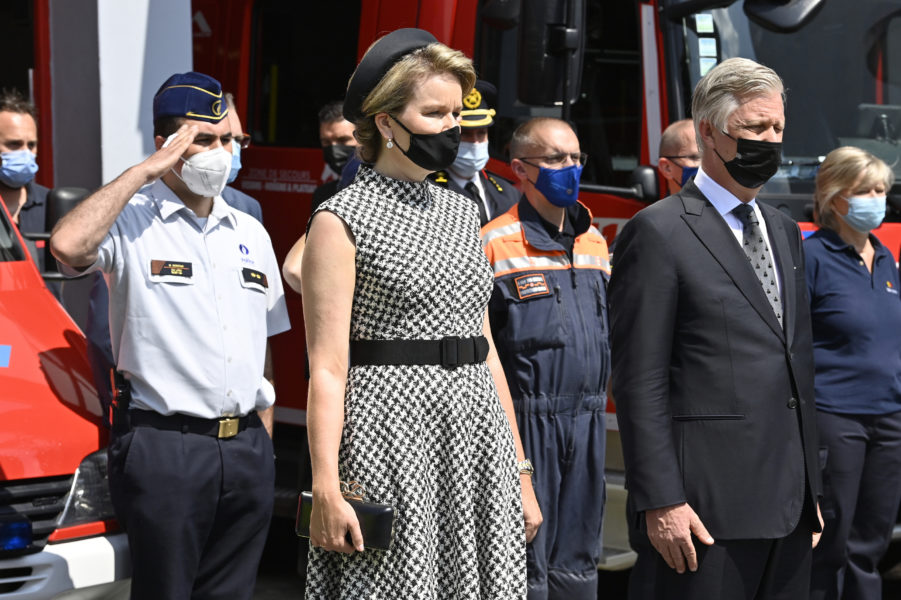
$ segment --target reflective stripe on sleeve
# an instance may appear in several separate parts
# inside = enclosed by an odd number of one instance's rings
[[[482,248],[484,248],[493,240],[508,235],[522,231],[521,223],[518,221],[511,224],[493,229],[485,233],[482,237],[481,242]]]

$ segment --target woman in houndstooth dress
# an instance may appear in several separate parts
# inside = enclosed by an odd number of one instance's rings
[[[401,30],[381,39],[366,54],[350,83],[344,113],[355,120],[364,158],[373,168],[362,167],[353,184],[324,203],[311,219],[302,275],[311,376],[308,417],[314,493],[307,589],[309,599],[512,599],[526,596],[525,541],[533,536],[541,519],[528,476],[520,474],[516,463],[523,458],[509,395],[492,342],[487,362],[472,362],[449,369],[437,364],[358,365],[347,368],[349,340],[439,340],[448,336],[472,338],[486,334],[485,315],[494,277],[478,241],[478,214],[471,200],[425,181],[425,176],[457,149],[434,143],[436,135],[452,135],[464,90],[470,89],[475,78],[470,61],[420,30]],[[364,549],[354,512],[340,494],[339,480],[362,483],[370,501],[396,506],[398,516],[391,550]]]

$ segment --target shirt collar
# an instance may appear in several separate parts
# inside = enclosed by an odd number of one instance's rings
[[[694,183],[698,188],[711,203],[721,216],[725,216],[742,203],[737,197],[707,175],[700,167],[694,178]],[[747,203],[752,208],[756,206],[756,198]]]
[[[153,199],[157,206],[162,218],[166,220],[177,212],[187,208],[181,199],[160,179],[150,185],[149,194]],[[210,215],[218,221],[229,221],[234,228],[237,220],[234,214],[234,210],[218,195],[213,200],[213,206]]]
[[[853,247],[842,239],[836,231],[828,228],[821,228],[817,231],[816,235],[821,238],[823,245],[827,248],[834,251],[845,251],[849,249],[856,254],[857,252]],[[871,233],[868,236],[869,240],[874,248],[874,253],[878,255],[883,251],[884,247],[876,236]]]
[[[446,171],[446,172],[450,179],[456,183],[461,189],[465,189],[466,184],[470,183],[470,182],[478,186],[478,178],[479,174],[478,170],[470,179],[465,179],[459,176],[455,173],[449,168]]]
[[[33,180],[25,184],[26,193],[26,200],[21,209],[27,209],[37,205],[44,205],[44,195],[36,194],[34,189],[35,183]]]

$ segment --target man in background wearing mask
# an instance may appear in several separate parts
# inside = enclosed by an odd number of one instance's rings
[[[260,204],[256,199],[235,188],[230,185],[236,180],[241,168],[241,151],[249,147],[251,140],[251,136],[243,132],[242,124],[235,106],[233,94],[225,92],[228,108],[228,114],[227,118],[232,136],[231,153],[232,154],[230,171],[227,180],[227,185],[222,193],[223,199],[231,206],[254,217],[261,223],[263,222],[262,212]]]
[[[814,376],[811,323],[800,232],[796,223],[776,208],[756,201],[759,190],[779,170],[784,123],[784,84],[774,71],[751,60],[733,57],[714,67],[696,84],[691,111],[702,156],[699,173],[678,192],[641,211],[627,223],[618,237],[610,287],[612,382],[625,461],[629,522],[639,527],[638,559],[633,571],[630,598],[694,600],[720,598],[792,599],[809,597],[811,550],[823,528],[817,507],[821,484],[813,387]]]
[[[111,329],[119,395],[109,450],[109,486],[117,518],[127,531],[133,567],[132,599],[207,597],[251,598],[271,515],[274,483],[273,447],[257,411],[270,407],[261,385],[268,337],[290,328],[278,268],[268,235],[258,221],[226,204],[221,197],[231,167],[231,138],[227,106],[218,81],[194,72],[174,75],[161,86],[153,101],[156,152],[84,200],[58,223],[51,238],[51,249],[68,276],[102,269],[109,283]]]
[[[343,117],[343,101],[334,101],[323,106],[318,115],[319,121],[319,133],[323,156],[327,168],[322,179],[331,178],[314,190],[312,204],[313,212],[323,202],[338,191],[341,176],[346,165],[354,158],[356,148],[358,144],[354,136],[355,126]]]
[[[670,124],[663,132],[660,140],[658,169],[666,181],[667,187],[667,195],[675,194],[697,173],[700,163],[700,157],[692,119],[683,119]]]
[[[479,79],[472,90],[463,100],[463,109],[460,114],[461,140],[455,161],[446,171],[439,171],[429,176],[432,181],[471,198],[477,205],[480,218],[480,225],[484,226],[492,219],[504,213],[519,201],[521,195],[512,183],[500,176],[484,170],[489,158],[488,128],[494,124],[494,120],[497,91],[493,84]]]
[[[17,92],[4,90],[0,94],[0,196],[12,218],[22,233],[43,233],[47,231],[46,220],[46,197],[49,190],[33,181],[38,168],[36,157],[38,142],[34,105]],[[34,257],[40,269],[44,272],[45,258],[45,242],[40,240],[35,243],[37,250]]]
[[[578,201],[579,180],[587,156],[580,152],[579,140],[566,121],[538,117],[519,126],[511,139],[512,169],[522,184],[523,196],[517,205],[482,228],[482,245],[495,273],[495,283],[488,308],[492,333],[511,392],[525,454],[532,464],[520,465],[521,473],[533,472],[533,484],[545,522],[527,548],[529,600],[597,598],[597,572],[604,501],[605,407],[610,358],[607,337],[606,282],[610,271],[606,241],[592,224],[590,211]]]

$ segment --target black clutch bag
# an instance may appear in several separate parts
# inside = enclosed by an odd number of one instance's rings
[[[363,499],[365,493],[362,487],[352,481],[350,485],[342,483],[342,491],[345,498],[354,510],[358,520],[366,549],[389,550],[393,539],[396,510],[393,506],[368,502]],[[299,497],[296,521],[296,534],[301,537],[310,538],[310,520],[313,500],[311,492],[303,491]]]

